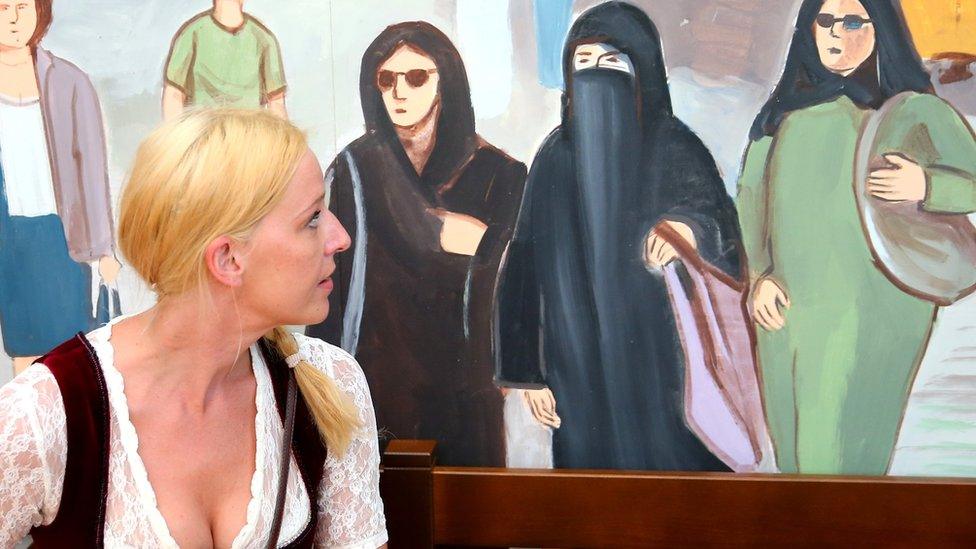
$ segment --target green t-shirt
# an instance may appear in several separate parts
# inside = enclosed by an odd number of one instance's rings
[[[197,106],[226,106],[246,108],[258,108],[271,96],[285,89],[286,85],[279,46],[273,34],[257,20],[245,13],[243,25],[234,31],[222,26],[212,17],[212,11],[207,11],[188,21],[177,34],[173,41],[167,64],[165,76],[168,83],[182,90],[187,95],[187,104]]]

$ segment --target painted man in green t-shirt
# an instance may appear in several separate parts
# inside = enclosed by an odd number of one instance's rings
[[[214,0],[212,9],[198,15],[185,23],[174,37],[166,66],[162,108],[164,120],[169,120],[177,116],[188,106],[224,106],[246,108],[260,108],[264,106],[283,118],[287,118],[285,103],[286,85],[280,50],[276,38],[263,24],[243,11],[244,0]]]

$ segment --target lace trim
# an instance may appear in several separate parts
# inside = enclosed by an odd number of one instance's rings
[[[121,374],[114,366],[114,348],[110,342],[112,326],[123,318],[119,317],[107,325],[95,330],[88,335],[89,340],[95,350],[102,367],[109,395],[109,402],[116,417],[120,435],[119,439],[127,458],[139,498],[150,523],[162,546],[174,549],[180,549],[169,530],[164,517],[158,507],[158,501],[154,490],[148,478],[148,473],[138,451],[139,441],[135,428],[130,419],[127,398],[124,391],[124,380]]]
[[[256,396],[255,401],[256,407],[255,427],[256,443],[255,470],[250,484],[251,496],[246,509],[246,522],[232,542],[232,549],[242,548],[244,543],[253,535],[255,527],[260,517],[264,484],[265,482],[264,473],[266,465],[266,442],[264,438],[267,404],[263,398],[265,385],[270,383],[267,370],[261,357],[254,345],[249,350],[252,367],[256,382]]]
[[[388,532],[384,529],[383,531],[363,540],[347,544],[330,546],[330,549],[376,549],[384,544],[388,543]]]

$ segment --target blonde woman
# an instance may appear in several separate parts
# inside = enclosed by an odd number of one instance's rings
[[[61,345],[0,390],[0,547],[10,547],[29,532],[38,547],[263,547],[272,536],[280,475],[286,488],[276,547],[376,547],[386,543],[385,521],[378,491],[378,452],[373,407],[364,377],[353,357],[318,340],[289,334],[280,326],[321,322],[326,317],[335,255],[348,247],[350,238],[326,207],[322,172],[302,133],[285,121],[262,111],[219,110],[187,114],[155,131],[141,146],[121,201],[119,243],[125,258],[158,295],[158,303],[146,312],[120,320]],[[284,410],[291,366],[299,389],[287,477],[280,474]]]

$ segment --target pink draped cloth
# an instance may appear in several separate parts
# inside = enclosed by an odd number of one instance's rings
[[[752,328],[744,306],[747,291],[745,286],[706,262],[675,233],[669,230],[658,230],[678,251],[681,263],[688,273],[687,286],[681,280],[678,262],[674,262],[663,269],[686,360],[685,391],[685,415],[689,426],[709,449],[735,472],[757,472],[762,464],[773,463],[772,446],[765,420],[755,357]]]

